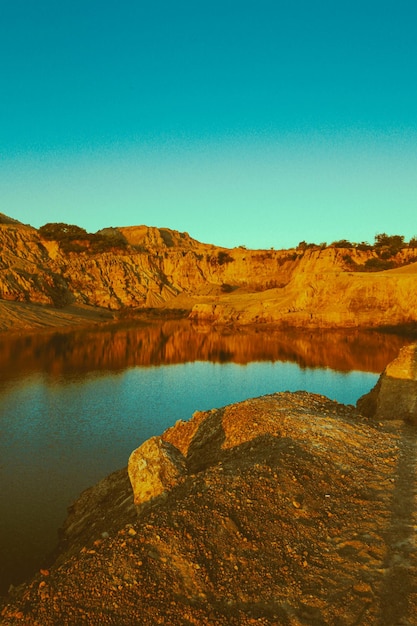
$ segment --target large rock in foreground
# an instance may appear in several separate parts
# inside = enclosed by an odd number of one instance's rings
[[[367,394],[358,400],[357,407],[364,415],[381,420],[390,419],[398,419],[417,424],[417,344],[412,344],[402,348],[397,358],[387,365],[374,388]]]
[[[101,521],[92,537],[93,522],[78,553],[68,550],[50,569],[41,571],[31,582],[9,596],[0,609],[2,625],[140,625],[279,625],[324,626],[417,624],[417,557],[415,495],[415,434],[361,417],[355,410],[317,395],[302,392],[275,394],[195,415],[190,421],[178,423],[154,441],[145,456],[154,463],[152,474],[158,474],[158,463],[165,464],[164,450],[185,461],[184,472],[175,473],[175,481],[159,481],[160,494],[150,491],[153,506],[142,508],[136,520],[116,512],[125,510],[125,498],[130,496],[129,515],[134,501],[125,477],[117,475],[112,481],[117,489],[112,498],[110,481],[100,486],[95,515]],[[88,506],[82,506],[79,510],[85,525]],[[73,518],[69,531],[77,530],[77,518]],[[102,530],[107,519],[108,533]]]
[[[134,495],[134,503],[140,513],[146,505],[152,504],[156,498],[165,496],[168,492],[181,481],[186,470],[186,465],[184,457],[176,447],[159,437],[153,437],[143,443],[143,444],[131,454],[128,464],[128,472]]]

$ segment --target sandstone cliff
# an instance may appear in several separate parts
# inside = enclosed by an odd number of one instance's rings
[[[2,624],[35,626],[90,624],[145,625],[163,624],[236,625],[321,625],[362,624],[384,626],[415,623],[417,600],[416,489],[412,478],[416,463],[415,432],[397,423],[391,429],[321,396],[301,392],[276,394],[197,414],[188,422],[179,422],[161,436],[147,442],[131,456],[129,467],[137,508],[136,512],[126,470],[115,473],[82,495],[72,508],[62,532],[62,551],[53,565],[40,571],[31,582],[13,591],[0,606]]]
[[[197,242],[186,233],[180,233],[166,229],[142,226],[106,229],[95,235],[87,235],[64,246],[61,240],[43,236],[39,231],[4,217],[0,221],[0,299],[3,327],[13,327],[18,319],[3,302],[34,303],[56,307],[87,306],[117,313],[152,307],[187,310],[193,320],[213,324],[253,324],[269,323],[300,327],[377,327],[415,324],[417,320],[417,293],[414,288],[417,268],[414,249],[403,248],[396,256],[397,269],[368,273],[352,271],[352,267],[362,267],[376,256],[373,250],[326,248],[257,251],[238,248],[228,250]],[[26,327],[36,325],[36,315],[26,317]],[[39,326],[48,324],[47,316],[43,313]],[[65,316],[56,317],[57,325]]]
[[[378,420],[395,420],[402,419],[417,426],[417,344],[410,344],[402,348],[397,358],[388,364],[374,388],[367,394],[359,399],[357,403],[358,408],[363,414]]]
[[[415,289],[417,274],[417,263],[408,266],[407,273],[395,269],[374,274],[357,274],[335,271],[333,262],[329,259],[328,271],[319,273],[309,272],[295,274],[292,280],[283,289],[272,289],[260,294],[232,294],[209,302],[195,303],[190,318],[202,321],[224,323],[231,321],[242,324],[257,323],[277,323],[282,325],[308,328],[343,327],[374,327],[404,325],[412,325],[416,322],[417,293]]]

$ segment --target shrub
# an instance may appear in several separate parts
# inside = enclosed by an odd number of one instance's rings
[[[320,247],[320,246],[314,243],[308,243],[304,240],[298,243],[297,249],[304,251],[308,249],[315,249]]]
[[[390,236],[385,233],[375,235],[375,249],[379,257],[386,259],[390,258],[398,253],[404,246],[404,236],[396,235]]]
[[[354,267],[357,265],[355,261],[353,259],[349,254],[344,254],[342,257],[342,259],[346,264],[347,265],[353,268]]]
[[[217,262],[219,265],[223,265],[230,262],[234,261],[233,257],[226,251],[223,251],[223,250],[218,252],[217,257]]]
[[[225,283],[224,282],[221,286],[221,291],[224,293],[229,293],[233,291],[233,290],[237,288],[229,284]]]
[[[71,225],[63,223],[47,223],[39,228],[39,234],[45,239],[58,241],[80,239],[84,239],[88,237],[87,231],[84,229],[75,225]]]
[[[366,251],[374,249],[372,248],[374,247],[367,242],[362,242],[358,244],[356,244],[356,248],[361,251]]]
[[[115,229],[104,229],[95,234],[87,233],[87,231],[79,226],[62,223],[48,223],[39,228],[39,233],[44,239],[57,241],[64,252],[76,252],[76,253],[89,251],[93,253],[99,253],[108,251],[114,249],[122,249],[127,246],[127,242],[124,236]]]
[[[375,248],[382,247],[389,247],[401,249],[404,245],[404,236],[396,235],[390,236],[385,233],[375,235]]]
[[[337,248],[352,248],[353,246],[353,244],[347,240],[345,239],[341,239],[343,240],[339,240],[332,243],[331,246]]]
[[[393,268],[395,264],[391,261],[385,260],[378,258],[370,258],[372,259],[367,259],[363,267],[365,271],[382,271]]]

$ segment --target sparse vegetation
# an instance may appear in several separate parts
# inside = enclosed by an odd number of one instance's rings
[[[343,239],[341,240],[335,241],[330,244],[330,247],[339,248],[352,248],[355,246],[351,242],[345,239]]]
[[[218,251],[217,255],[213,256],[207,255],[207,261],[213,265],[220,265],[220,266],[234,261],[234,259],[228,252],[224,250],[219,250],[221,251]]]
[[[305,241],[300,241],[297,247],[297,250],[306,251],[304,250],[311,249],[323,249],[327,247],[327,243],[323,242],[319,244],[313,243],[308,243]]]
[[[293,262],[294,261],[298,259],[300,257],[302,257],[302,253],[298,254],[297,252],[290,252],[286,254],[286,255],[278,257],[277,262],[279,266],[280,266],[289,261]]]
[[[226,293],[230,293],[236,289],[237,287],[234,286],[226,283],[223,283],[221,286],[221,292]]]
[[[64,223],[48,223],[38,229],[39,235],[45,239],[58,242],[62,250],[67,253],[71,252],[78,253],[85,252],[100,253],[116,249],[121,249],[126,248],[127,242],[121,233],[115,229],[111,228],[105,229],[94,234],[88,232],[84,229],[78,226]]]
[[[223,265],[234,261],[234,258],[226,251],[219,251],[217,257],[218,263],[219,265]]]
[[[399,257],[399,253],[406,248],[413,249],[417,249],[417,236],[412,237],[407,245],[404,235],[388,235],[385,233],[380,233],[375,236],[373,245],[363,241],[359,243],[355,243],[345,239],[338,240],[331,243],[329,247],[335,248],[356,250],[363,252],[372,251],[375,256],[367,260],[361,264],[357,263],[351,255],[347,253],[342,256],[343,261],[350,271],[371,272],[382,271],[417,261],[416,257],[408,255]],[[327,244],[317,244],[301,241],[297,247],[297,251],[301,255],[308,249],[322,249]]]
[[[367,242],[362,242],[358,244],[355,244],[356,249],[362,251],[372,250],[373,248],[373,246]]]
[[[363,271],[373,271],[371,272],[379,271],[383,271],[388,269],[392,269],[396,264],[391,260],[382,259],[378,258],[371,258],[366,260],[365,264],[362,266],[356,266]]]
[[[357,265],[353,258],[352,258],[350,254],[344,254],[342,257],[342,258],[346,265],[347,265],[352,269],[356,268]]]

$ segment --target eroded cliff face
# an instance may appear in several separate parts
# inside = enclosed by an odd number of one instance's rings
[[[41,240],[36,230],[29,226],[11,223],[4,224],[0,222],[0,298],[11,301],[30,301],[36,303],[49,304],[57,306],[69,303],[71,298],[68,288],[60,273],[55,271],[48,251]]]
[[[380,420],[396,420],[400,419],[417,426],[417,344],[414,343],[403,347],[396,358],[387,365],[374,388],[367,394],[358,399],[357,407],[364,415]]]
[[[229,284],[234,288],[243,286],[260,290],[289,280],[293,268],[289,265],[280,270],[281,263],[285,264],[286,252],[258,252],[239,250],[231,252],[214,246],[199,243],[184,233],[142,226],[116,229],[125,238],[128,245],[123,249],[94,253],[89,250],[78,252],[64,252],[56,241],[43,240],[34,228],[8,222],[0,225],[1,260],[0,295],[1,299],[60,305],[74,302],[116,310],[126,307],[150,307],[161,306],[174,299],[179,294],[220,294],[222,285]]]
[[[199,302],[194,305],[190,315],[191,319],[215,323],[226,323],[230,321],[241,324],[260,323],[269,323],[306,328],[359,327],[375,327],[414,324],[417,320],[417,293],[415,289],[417,274],[417,263],[412,263],[402,268],[373,273],[355,273],[344,270],[339,251],[332,249],[308,252],[301,260],[294,262],[290,280],[280,288],[270,289],[261,293],[253,292],[247,295],[239,292],[229,294],[211,301]]]
[[[375,252],[353,249],[349,251],[351,262],[347,262],[346,250],[336,248],[277,251],[257,251],[238,248],[229,250],[198,242],[185,233],[143,226],[114,229],[106,229],[124,240],[124,247],[111,246],[99,253],[86,240],[78,251],[65,250],[57,241],[43,239],[36,229],[13,222],[0,222],[0,299],[51,305],[57,307],[77,304],[115,311],[154,307],[190,310],[192,320],[214,324],[234,323],[238,324],[269,323],[300,327],[375,327],[387,325],[414,324],[417,320],[417,293],[415,286],[417,263],[412,263],[414,251],[405,249],[399,253],[397,263],[408,262],[406,266],[387,271],[366,273],[348,271],[352,264],[363,265]]]

